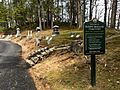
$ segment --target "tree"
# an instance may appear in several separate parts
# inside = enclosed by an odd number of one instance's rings
[[[14,13],[13,11],[14,15],[13,13],[14,17],[15,20],[17,25],[24,25],[26,20],[26,9],[24,7],[24,2],[25,4],[24,0],[20,0],[22,1],[17,2],[14,8]]]
[[[89,20],[93,19],[92,18],[92,0],[90,0],[90,7],[89,16]]]
[[[118,1],[117,0],[113,0],[112,5],[111,20],[111,24],[110,27],[113,28],[115,28],[116,22],[116,17],[117,7],[117,3]]]
[[[119,29],[120,25],[120,13],[119,13],[117,25],[117,30],[119,30],[120,28]]]
[[[7,10],[5,6],[1,3],[0,4],[0,23],[2,23],[2,26],[4,27],[8,26],[6,25],[7,19]]]
[[[81,0],[78,0],[78,27],[79,29],[83,27],[83,22],[82,11],[81,7],[82,5]]]
[[[42,22],[41,19],[42,21],[41,16],[41,8],[42,2],[39,0],[38,1],[38,17],[40,30],[42,30]]]
[[[106,27],[106,23],[107,13],[107,0],[104,0],[105,10],[104,17],[104,21]]]
[[[110,24],[110,18],[111,14],[110,16],[112,7],[112,2],[109,3],[110,5],[108,9],[108,24],[107,24],[109,28]]]

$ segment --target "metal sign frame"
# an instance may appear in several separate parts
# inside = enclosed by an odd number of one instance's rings
[[[105,52],[105,27],[104,23],[97,20],[92,20],[88,22],[85,22],[84,25],[84,53],[85,55],[98,54],[104,54]]]

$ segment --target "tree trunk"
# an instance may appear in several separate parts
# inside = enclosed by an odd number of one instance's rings
[[[62,13],[62,23],[63,21],[63,1],[61,1]]]
[[[85,13],[86,9],[85,11],[86,7],[86,3],[85,0],[83,0],[83,24],[85,21]]]
[[[95,8],[96,6],[95,13],[95,18],[97,18],[97,8],[98,6],[96,4]]]
[[[106,23],[107,13],[107,0],[104,0],[105,9],[104,18],[105,27],[106,27]]]
[[[48,7],[47,14],[47,27],[50,27],[50,12]]]
[[[79,29],[83,27],[83,17],[81,16],[83,16],[81,12],[82,12],[81,9],[82,4],[81,6],[81,0],[78,0],[77,4],[78,2],[78,27]]]
[[[108,28],[110,25],[110,17],[111,7],[108,12]]]
[[[82,28],[81,27],[81,21],[80,23],[81,15],[81,2],[78,0],[77,4],[78,6],[78,12],[77,10],[78,14],[78,29]]]
[[[70,0],[70,28],[72,25],[73,13],[73,5],[72,0]]]
[[[117,6],[117,0],[113,0],[112,7],[111,19],[111,23],[110,27],[113,28],[115,28],[116,22],[116,18]]]
[[[45,29],[45,13],[47,12],[43,11],[43,29]]]
[[[57,23],[59,20],[59,13],[57,13]],[[57,8],[59,8],[59,0],[57,0]]]
[[[117,26],[117,30],[120,30],[120,13],[119,13]]]
[[[54,14],[50,13],[51,23],[51,30],[53,26],[53,15]]]
[[[40,30],[42,30],[42,26],[41,17],[41,1],[38,0],[38,14],[39,24]]]
[[[72,13],[73,13],[72,24],[75,25],[76,17],[76,9],[75,4],[76,4],[74,0],[72,2],[72,10],[73,8]]]
[[[92,18],[92,0],[90,0],[90,7],[89,16],[89,20],[93,19]]]

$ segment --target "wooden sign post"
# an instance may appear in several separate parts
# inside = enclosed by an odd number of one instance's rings
[[[84,25],[84,54],[87,55],[91,55],[91,85],[94,86],[96,85],[96,64],[95,55],[102,54],[106,53],[105,52],[105,27],[104,23],[101,22],[95,19],[88,22],[85,22]]]

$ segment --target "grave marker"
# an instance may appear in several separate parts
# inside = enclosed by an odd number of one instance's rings
[[[28,40],[32,38],[32,31],[28,31],[27,37],[27,41]]]
[[[19,37],[21,35],[20,32],[20,28],[18,28],[17,27],[16,32],[17,30],[16,37]]]
[[[55,36],[60,34],[59,30],[59,26],[55,25],[54,27],[53,25],[53,30],[52,34],[55,35]]]

